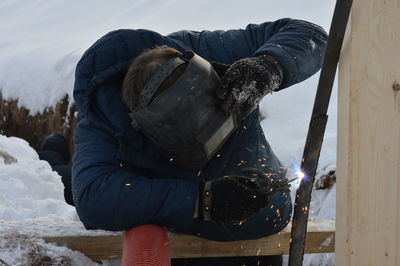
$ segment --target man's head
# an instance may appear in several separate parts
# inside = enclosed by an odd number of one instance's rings
[[[190,169],[200,169],[213,155],[235,128],[236,122],[233,117],[228,117],[220,110],[220,101],[215,92],[220,86],[220,78],[211,63],[190,51],[182,53],[170,47],[162,46],[144,52],[135,59],[126,76],[123,83],[123,99],[130,110],[131,123],[133,127],[144,135],[178,165]]]
[[[123,99],[128,108],[132,111],[136,109],[139,96],[142,90],[160,66],[164,65],[166,63],[171,59],[180,56],[182,53],[173,48],[164,45],[155,47],[154,49],[146,50],[135,59],[129,69],[123,81]],[[175,69],[172,75],[163,82],[157,91],[155,96],[159,95],[163,91],[173,84],[178,77],[184,72],[187,64],[185,64]]]

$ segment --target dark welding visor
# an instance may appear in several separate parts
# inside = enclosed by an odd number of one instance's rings
[[[236,127],[236,119],[232,116],[226,116],[220,108],[220,100],[215,93],[220,84],[220,78],[210,63],[206,60],[192,52],[185,52],[180,56],[172,59],[158,69],[140,93],[138,107],[134,112],[130,113],[133,127],[141,132],[154,144],[159,147],[165,155],[179,166],[189,169],[201,169],[217,151],[227,139]],[[185,63],[188,65],[183,73],[171,86],[155,97],[157,91],[165,80],[173,73],[175,69]]]

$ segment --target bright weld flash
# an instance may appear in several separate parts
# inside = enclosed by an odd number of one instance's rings
[[[296,172],[296,177],[289,180],[288,183],[290,183],[294,181],[298,181],[300,182],[305,176],[305,174],[301,171],[300,170]]]
[[[305,175],[302,171],[301,171],[300,170],[296,172],[296,174],[299,180],[303,179]]]

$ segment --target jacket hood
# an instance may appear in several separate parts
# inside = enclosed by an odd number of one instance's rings
[[[147,49],[160,45],[167,45],[181,51],[188,50],[182,43],[154,32],[146,30],[119,30],[108,33],[91,46],[84,54],[77,65],[75,74],[74,95],[74,99],[79,111],[79,115],[95,123],[100,122],[104,123],[118,132],[133,130],[130,125],[130,119],[128,115],[128,110],[122,100],[122,81],[129,67],[135,58],[142,52]]]

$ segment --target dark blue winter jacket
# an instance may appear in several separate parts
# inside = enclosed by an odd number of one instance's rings
[[[275,58],[283,68],[284,74],[283,88],[304,80],[319,70],[327,39],[326,33],[319,26],[303,21],[288,19],[283,19],[273,22],[247,25],[246,29],[222,31],[181,31],[164,36],[150,30],[119,30],[108,33],[87,50],[77,65],[74,89],[74,98],[78,108],[78,123],[75,133],[75,153],[73,159],[72,180],[75,205],[80,218],[88,229],[122,230],[145,224],[159,224],[185,232],[195,234],[211,239],[222,240],[246,239],[260,237],[277,232],[285,226],[290,218],[291,208],[290,197],[287,192],[278,193],[273,198],[272,203],[239,227],[192,219],[197,197],[198,185],[200,181],[215,179],[227,174],[241,174],[241,167],[256,166],[274,175],[281,177],[285,175],[280,162],[273,153],[264,136],[258,120],[258,110],[254,112],[243,121],[239,129],[234,133],[217,154],[199,173],[178,168],[142,135],[131,127],[127,109],[122,101],[121,92],[121,84],[127,70],[134,58],[144,50],[159,45],[168,45],[181,51],[191,50],[208,60],[230,64],[239,59],[264,54],[268,54]]]

